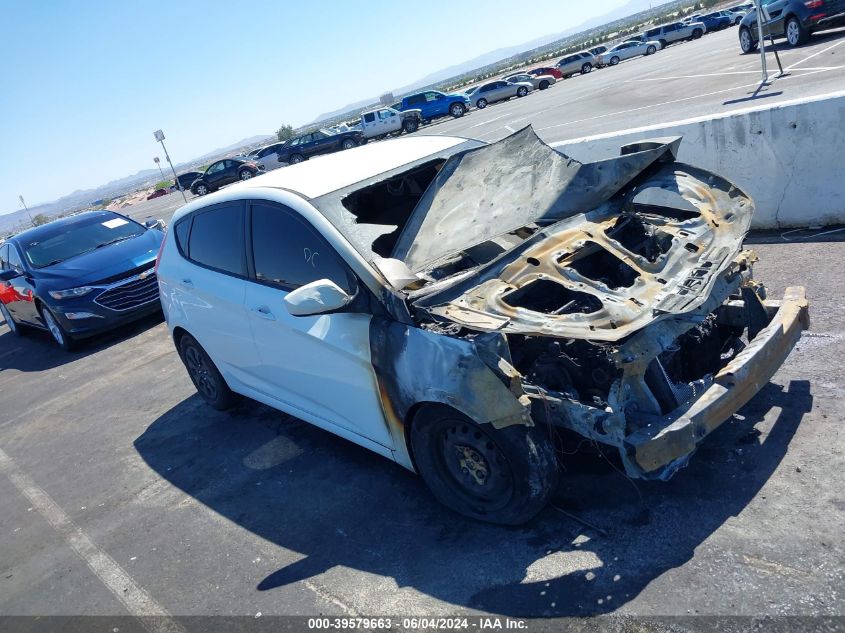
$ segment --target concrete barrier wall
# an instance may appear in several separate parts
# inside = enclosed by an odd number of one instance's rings
[[[642,139],[669,136],[684,136],[677,160],[712,171],[735,183],[752,197],[757,207],[751,227],[764,229],[845,224],[845,91],[787,102],[770,107],[763,106],[733,111],[717,116],[705,117],[554,143],[555,148],[580,161],[585,162],[617,156],[622,145]]]

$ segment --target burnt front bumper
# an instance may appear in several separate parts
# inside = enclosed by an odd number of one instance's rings
[[[714,376],[713,382],[699,397],[683,408],[656,419],[624,438],[623,453],[629,473],[645,478],[667,479],[678,469],[684,466],[700,442],[754,396],[767,383],[780,367],[809,324],[808,302],[803,287],[789,287],[782,301],[766,301],[762,303],[772,319],[733,360]]]

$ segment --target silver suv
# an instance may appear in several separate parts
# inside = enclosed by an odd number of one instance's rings
[[[655,40],[660,42],[663,49],[673,43],[684,40],[691,40],[700,38],[706,31],[705,23],[696,21],[687,23],[677,22],[655,27],[644,32],[645,40]]]
[[[565,79],[577,73],[584,74],[590,73],[597,64],[595,57],[589,52],[580,52],[565,57],[558,62],[557,66]]]

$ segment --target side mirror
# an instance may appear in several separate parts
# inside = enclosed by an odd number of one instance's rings
[[[324,314],[336,311],[348,305],[354,298],[329,279],[322,279],[310,283],[288,293],[284,298],[284,302],[289,313],[294,316],[310,316]]]
[[[0,282],[6,282],[19,277],[23,276],[23,273],[17,270],[13,269],[9,269],[0,271]]]
[[[156,229],[164,231],[166,227],[166,225],[163,219],[154,219],[150,218],[145,220],[143,224],[146,228],[151,229]]]

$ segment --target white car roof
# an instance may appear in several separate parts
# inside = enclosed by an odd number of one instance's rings
[[[429,156],[466,142],[464,138],[441,136],[414,135],[398,139],[366,144],[361,147],[321,156],[279,169],[227,188],[226,191],[256,187],[270,187],[286,189],[297,192],[309,198],[316,198]]]

